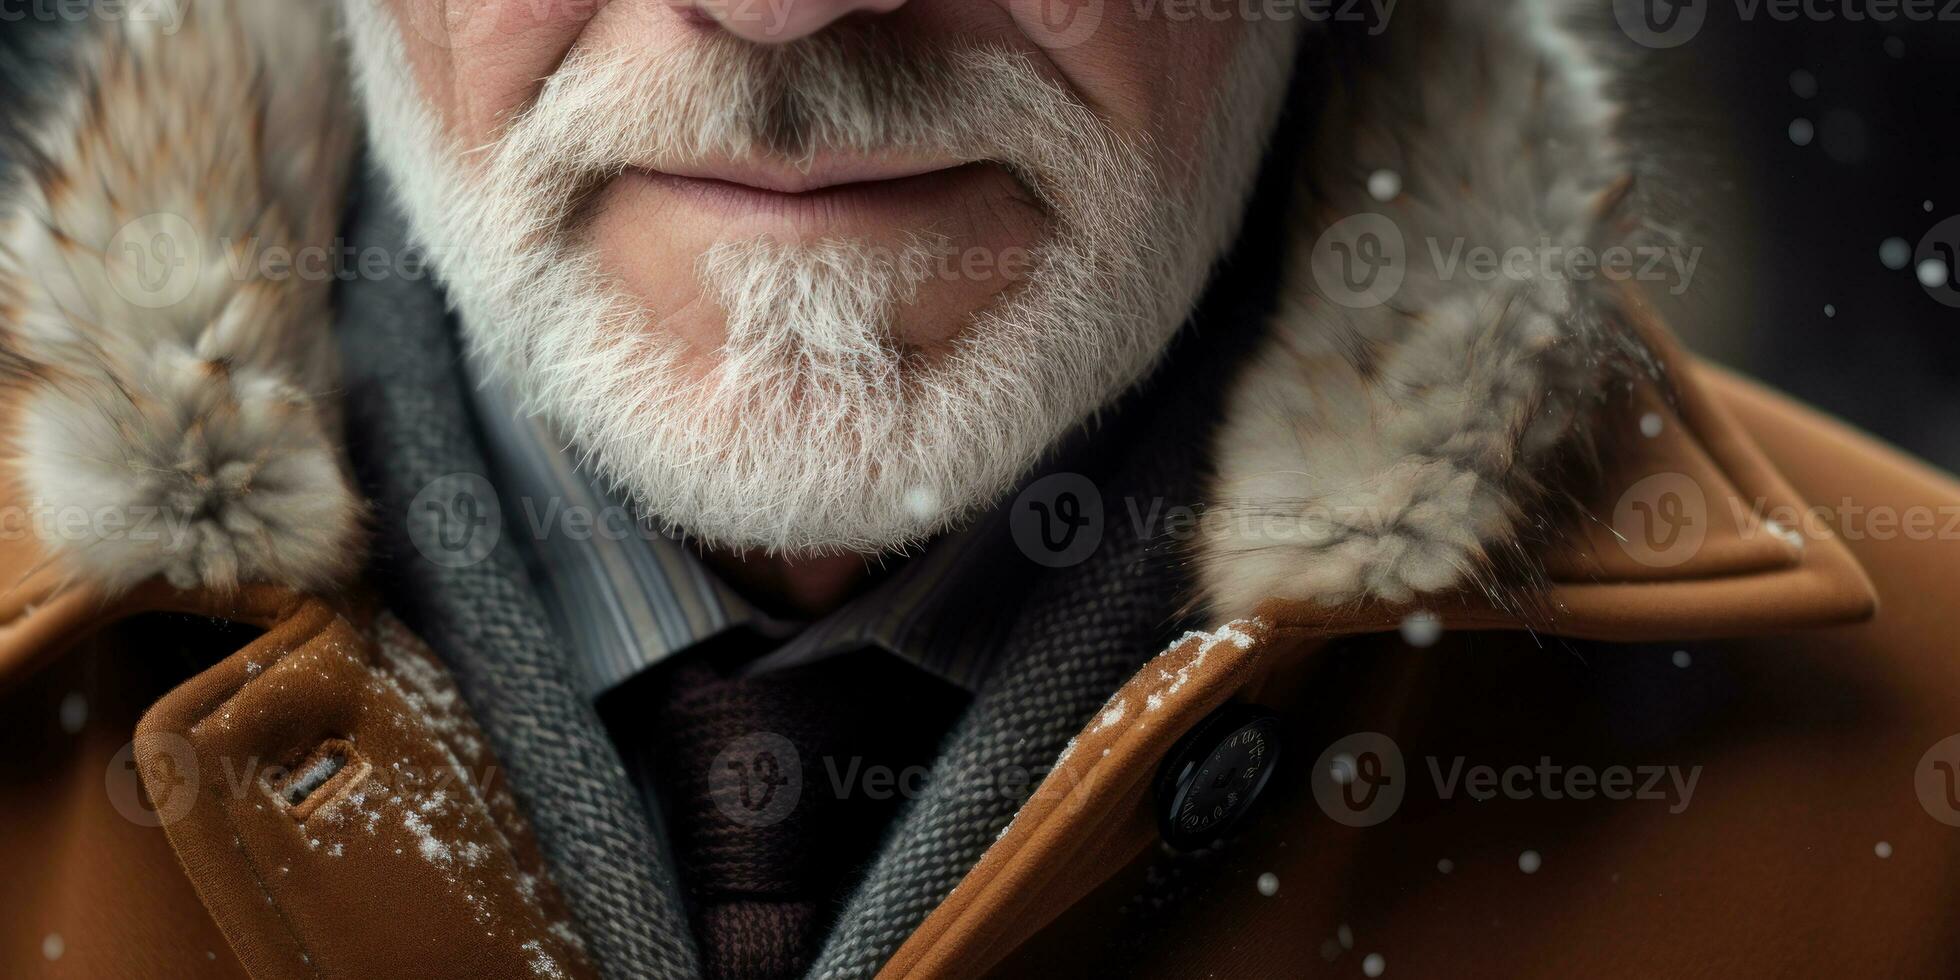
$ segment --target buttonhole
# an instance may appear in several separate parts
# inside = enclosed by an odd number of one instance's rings
[[[341,738],[332,738],[322,742],[293,767],[283,782],[276,786],[268,786],[277,800],[292,812],[295,818],[303,820],[332,794],[326,791],[329,787],[347,780],[336,779],[351,769],[362,768],[361,761],[351,742]]]

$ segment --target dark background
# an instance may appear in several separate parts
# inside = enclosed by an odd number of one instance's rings
[[[1615,28],[1600,31],[1601,42],[1629,59],[1627,84],[1637,116],[1646,115],[1658,174],[1688,190],[1689,200],[1672,209],[1689,242],[1706,246],[1705,259],[1675,320],[1689,345],[1950,469],[1960,471],[1960,309],[1940,304],[1915,276],[1914,263],[1897,272],[1880,263],[1880,243],[1897,236],[1916,249],[1934,225],[1960,212],[1960,21],[1847,22],[1842,12],[1872,6],[1867,0],[1809,0],[1815,9],[1835,11],[1836,19],[1777,22],[1759,5],[1752,20],[1741,15],[1743,0],[1708,0],[1707,22],[1691,41],[1666,51],[1646,51]],[[1811,123],[1816,135],[1806,147],[1791,140],[1791,122],[1800,117]],[[1816,92],[1805,99],[1790,80],[1800,69],[1816,79]]]
[[[1879,260],[1880,242],[1897,236],[1916,248],[1935,223],[1960,214],[1960,20],[1853,22],[1845,12],[1869,8],[1878,0],[1806,0],[1833,18],[1778,21],[1768,15],[1769,0],[1705,0],[1708,20],[1689,42],[1661,52],[1643,48],[1614,26],[1610,0],[1592,0],[1596,41],[1621,69],[1621,85],[1656,219],[1705,252],[1684,300],[1667,310],[1690,347],[1741,369],[1951,470],[1960,470],[1960,310],[1940,304],[1915,278],[1913,267],[1889,270]],[[17,102],[19,87],[10,69],[47,25],[15,19],[33,0],[0,0],[0,99]],[[1817,135],[1806,147],[1792,142],[1789,125],[1797,117],[1810,121]],[[1815,79],[1816,91],[1806,99],[1794,90],[1790,76],[1801,69]],[[1742,5],[1754,3],[1755,17],[1745,19]],[[1934,13],[1955,0],[1931,0]]]

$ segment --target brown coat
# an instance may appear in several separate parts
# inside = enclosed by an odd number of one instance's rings
[[[1948,611],[1960,605],[1955,544],[1960,484],[1829,420],[1722,371],[1664,352],[1681,391],[1675,403],[1649,396],[1661,434],[1625,443],[1590,509],[1597,519],[1546,552],[1555,582],[1535,627],[1468,596],[1440,609],[1444,639],[1427,649],[1403,642],[1404,609],[1273,603],[1234,627],[1249,643],[1194,636],[1158,657],[1089,726],[1005,834],[885,967],[891,977],[1083,972],[1118,964],[1143,975],[1352,976],[1372,953],[1395,975],[1797,975],[1952,976],[1960,964],[1945,916],[1955,894],[1960,666]],[[251,587],[231,598],[153,585],[112,603],[73,589],[50,602],[46,575],[5,595],[0,640],[5,760],[0,771],[0,975],[512,976],[586,973],[522,819],[441,669],[391,617],[356,604]],[[1159,849],[1150,785],[1167,750],[1201,718],[1234,698],[1276,709],[1288,724],[1287,758],[1243,832],[1210,860],[1184,865]],[[1313,758],[1345,736],[1373,732],[1399,746],[1406,796],[1381,823],[1356,828],[1315,804]],[[1683,526],[1706,537],[1678,563],[1631,560],[1647,511],[1627,506],[1626,491],[1654,474],[1678,474],[1706,495]],[[1480,802],[1450,774],[1538,766],[1544,757],[1558,776],[1514,776]],[[1620,799],[1573,799],[1619,765],[1633,770]],[[1644,718],[1615,714],[1623,684],[1643,685]],[[1650,766],[1697,773],[1685,798],[1672,774],[1645,793]],[[14,576],[35,562],[33,542],[9,536]],[[319,786],[303,778],[324,753],[339,765]]]

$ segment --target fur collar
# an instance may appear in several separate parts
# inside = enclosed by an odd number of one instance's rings
[[[223,0],[200,3],[182,24],[130,19],[91,29],[68,56],[80,83],[68,85],[16,149],[24,165],[0,230],[0,379],[6,397],[12,491],[63,578],[114,594],[161,575],[178,587],[230,591],[243,582],[272,582],[320,591],[346,579],[358,569],[359,508],[341,457],[329,310],[332,244],[354,141],[326,5],[310,0]]]
[[[1270,334],[1232,388],[1214,451],[1216,475],[1196,557],[1201,598],[1222,619],[1276,597],[1339,604],[1369,597],[1397,603],[1470,584],[1489,587],[1520,566],[1568,457],[1584,455],[1592,413],[1610,374],[1639,359],[1589,284],[1542,277],[1492,278],[1439,268],[1432,258],[1479,246],[1548,252],[1604,244],[1623,190],[1600,73],[1559,25],[1563,0],[1457,0],[1398,11],[1391,29],[1351,49],[1334,37],[1325,48],[1325,104],[1299,180],[1290,263]],[[70,578],[113,593],[160,574],[182,589],[268,582],[325,591],[356,573],[362,512],[341,456],[325,278],[259,273],[266,256],[330,247],[354,140],[324,5],[301,0],[215,0],[164,45],[154,25],[130,24],[88,40],[76,61],[85,81],[31,134],[25,171],[0,231],[0,355],[10,407],[14,498],[57,520],[36,520],[50,560]],[[118,513],[152,515],[148,533],[73,518]]]
[[[1405,4],[1382,36],[1328,58],[1319,128],[1307,143],[1278,309],[1264,346],[1234,385],[1213,454],[1216,472],[1196,556],[1201,599],[1218,620],[1246,616],[1268,599],[1305,600],[1328,607],[1368,599],[1395,604],[1470,585],[1501,606],[1511,603],[1506,587],[1535,573],[1530,543],[1545,537],[1568,463],[1590,457],[1591,429],[1610,379],[1645,363],[1638,343],[1608,314],[1604,287],[1542,273],[1543,264],[1607,246],[1624,227],[1615,217],[1630,184],[1609,131],[1616,111],[1602,90],[1603,73],[1567,29],[1565,0]],[[1474,251],[1529,257],[1520,275],[1471,269]]]

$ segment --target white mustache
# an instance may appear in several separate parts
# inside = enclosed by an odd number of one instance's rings
[[[797,554],[876,553],[922,542],[996,499],[1055,440],[1145,373],[1190,306],[1228,229],[1224,216],[1250,181],[1259,121],[1277,114],[1276,94],[1216,148],[1229,179],[1192,181],[1146,131],[1124,138],[1027,53],[1001,47],[921,49],[854,32],[831,32],[779,49],[688,39],[680,52],[574,50],[504,133],[472,151],[446,145],[386,27],[367,17],[350,24],[365,69],[376,143],[408,200],[418,239],[467,244],[467,259],[442,267],[475,362],[544,416],[596,471],[703,542]],[[683,362],[686,344],[658,328],[663,313],[604,274],[580,208],[590,193],[631,167],[677,171],[747,159],[771,164],[875,152],[1001,165],[1038,197],[1049,218],[1019,281],[970,314],[974,322],[930,358],[894,344],[890,329],[940,251],[895,241],[723,242],[700,254],[691,272],[726,315],[726,344],[704,375]],[[1276,92],[1280,61],[1246,58],[1231,92]],[[939,504],[925,512],[906,504],[923,493]]]
[[[1148,193],[1154,159],[1147,147],[1121,140],[1073,93],[1041,75],[1027,56],[996,46],[924,50],[869,31],[822,35],[777,48],[713,38],[661,57],[572,53],[502,139],[490,148],[501,186],[533,186],[567,196],[631,167],[669,169],[703,161],[766,157],[805,165],[818,152],[922,151],[964,162],[989,161],[1005,167],[1053,209],[1067,207],[1072,170],[1087,158],[1134,160],[1134,174],[1099,174],[1106,191]]]

